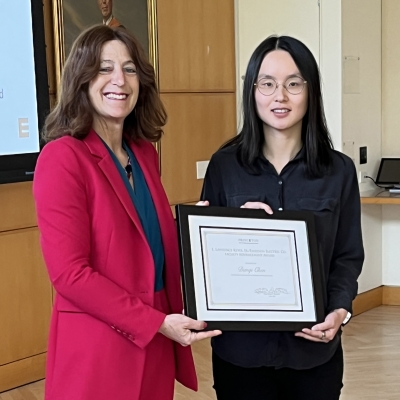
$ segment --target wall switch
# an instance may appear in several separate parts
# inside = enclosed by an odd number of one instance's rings
[[[198,161],[196,163],[197,179],[204,179],[205,175],[209,162],[210,161]]]
[[[367,146],[364,146],[359,148],[360,156],[360,164],[366,164],[367,162]]]
[[[361,183],[365,183],[367,180],[366,176],[369,174],[365,171],[363,170],[361,171],[359,171],[358,182]]]

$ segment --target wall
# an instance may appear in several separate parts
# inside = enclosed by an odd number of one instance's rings
[[[0,185],[0,319],[1,323],[0,334],[0,392],[19,385],[43,378],[46,353],[48,328],[52,301],[52,291],[43,262],[39,244],[39,234],[36,221],[31,182]]]
[[[399,110],[400,100],[400,45],[400,1],[396,0],[382,0],[382,90],[384,94],[382,98],[382,113],[383,117],[382,130],[382,157],[400,157],[400,114]],[[400,240],[400,207],[393,205],[382,206],[382,219],[383,223],[382,230],[383,252],[383,284],[391,286],[400,286],[400,259],[398,251]]]
[[[203,183],[202,175],[197,173],[196,164],[202,161],[206,163],[222,144],[236,134],[236,114],[235,49],[234,5],[233,0],[199,0],[195,1],[179,0],[165,0],[157,2],[159,58],[159,86],[162,100],[167,110],[168,120],[164,130],[165,134],[161,140],[161,179],[171,205],[181,203],[198,201]]]
[[[342,0],[342,51],[343,79],[343,104],[342,108],[343,122],[342,142],[353,141],[354,145],[355,164],[358,170],[364,169],[369,175],[375,177],[381,156],[381,0]],[[346,73],[345,57],[359,57],[359,88],[358,93],[348,93],[345,87],[346,75],[352,78],[353,85],[357,86],[356,77]],[[368,158],[367,164],[359,165],[359,146],[367,146]],[[360,184],[361,191],[375,188],[371,180]]]
[[[342,150],[342,86],[337,83],[342,81],[342,65],[341,61],[342,51],[342,42],[340,39],[342,35],[342,9],[340,0],[320,0],[320,67],[323,98],[327,123],[333,142],[335,149]]]
[[[342,0],[342,63],[343,67],[342,126],[342,143],[350,141],[354,143],[354,157],[357,170],[364,170],[371,176],[375,177],[381,156],[381,0]],[[378,286],[382,285],[382,227],[381,206],[368,205],[362,207],[362,220],[364,244],[366,257],[362,273],[359,280],[359,292],[363,292]],[[345,89],[345,82],[347,82],[345,57],[359,57],[359,93],[347,93],[357,88]],[[359,165],[359,146],[367,146],[368,160],[367,164]],[[374,188],[372,181],[360,184],[360,192]],[[356,86],[357,77],[353,75],[352,84]]]

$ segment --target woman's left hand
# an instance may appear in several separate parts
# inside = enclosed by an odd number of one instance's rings
[[[301,332],[296,332],[295,336],[304,338],[311,341],[327,343],[333,339],[343,322],[347,314],[346,310],[344,308],[335,310],[326,316],[325,321],[312,327],[311,329],[304,328]]]

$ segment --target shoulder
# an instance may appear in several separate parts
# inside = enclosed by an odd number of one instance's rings
[[[146,158],[157,158],[158,160],[158,154],[154,144],[144,139],[138,139],[134,141],[130,141],[129,144],[130,148],[135,152],[139,152]]]
[[[45,155],[47,156],[51,154],[57,154],[65,152],[83,152],[86,147],[82,140],[73,137],[68,135],[52,141],[46,144],[42,150],[40,154],[39,158]]]
[[[341,152],[336,150],[331,150],[332,162],[334,170],[338,170],[342,172],[350,173],[355,170],[355,166],[353,160],[349,157]]]
[[[218,150],[217,152],[212,155],[211,161],[215,164],[226,165],[227,163],[231,164],[237,162],[237,159],[238,149],[237,145],[233,145]]]
[[[47,143],[41,151],[37,163],[35,170],[35,177],[42,175],[47,175],[50,171],[53,171],[53,175],[58,172],[64,171],[81,170],[81,161],[86,158],[89,153],[86,145],[80,140],[69,136],[65,136]]]
[[[115,28],[116,27],[123,27],[121,28],[125,27],[114,17],[113,17],[109,24],[109,27]]]
[[[59,193],[66,188],[73,190],[85,187],[84,178],[87,165],[87,161],[89,152],[84,143],[80,140],[69,136],[66,136],[50,142],[45,145],[40,154],[35,169],[33,183],[35,198],[42,198],[48,196],[55,191]]]
[[[146,154],[152,154],[157,153],[154,145],[150,142],[146,140],[142,139],[138,139],[134,141],[129,142],[131,143],[131,147],[136,148],[140,151],[144,152]]]

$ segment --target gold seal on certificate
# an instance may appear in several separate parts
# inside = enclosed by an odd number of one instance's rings
[[[297,331],[323,321],[324,315],[322,274],[319,261],[313,214],[309,212],[275,212],[272,216],[261,210],[219,207],[206,207],[178,205],[176,210],[182,265],[183,285],[185,312],[190,317],[206,321],[209,329],[234,330],[276,330]]]

